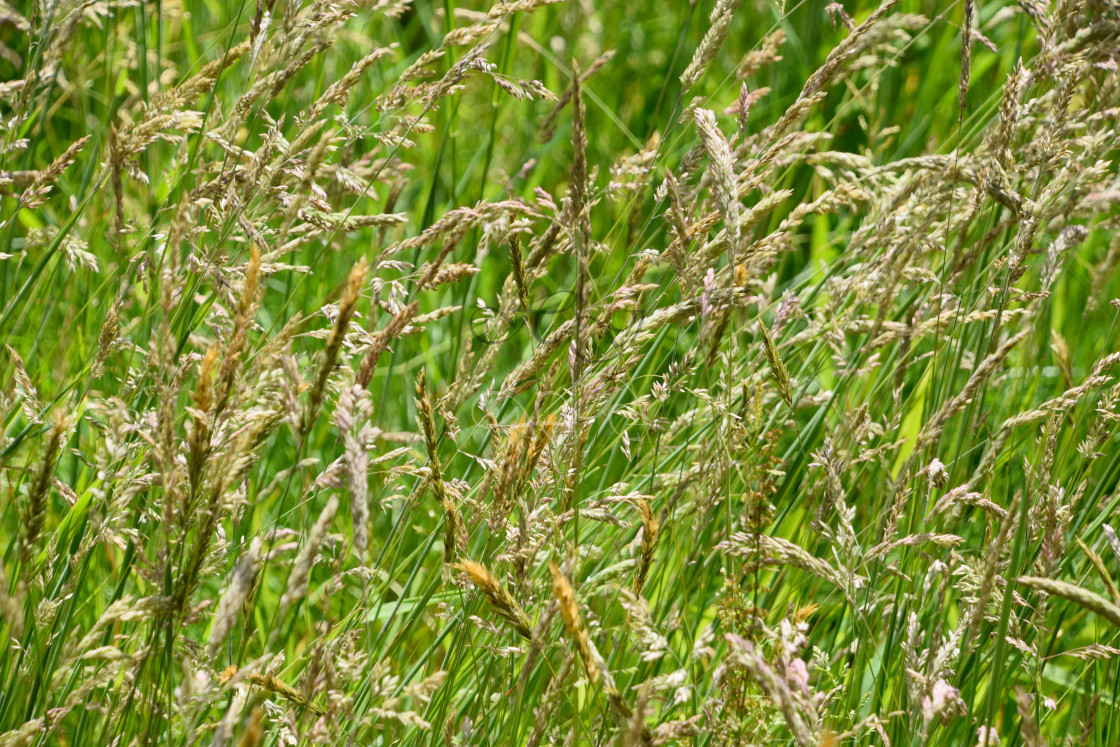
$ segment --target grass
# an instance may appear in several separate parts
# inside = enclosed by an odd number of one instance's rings
[[[1117,177],[1118,11],[1106,3],[740,2],[650,4],[523,1],[492,6],[365,0],[355,3],[77,2],[54,0],[0,11],[0,160],[0,473],[0,745],[769,744],[1115,745],[1120,737],[1120,543],[1114,530],[1120,500]]]

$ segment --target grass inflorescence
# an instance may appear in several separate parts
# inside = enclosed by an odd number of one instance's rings
[[[602,3],[538,0],[436,7],[416,0],[246,2],[49,0],[0,8],[0,745],[748,745],[1116,745],[1120,739],[1120,369],[1119,8],[1096,0],[797,2]]]

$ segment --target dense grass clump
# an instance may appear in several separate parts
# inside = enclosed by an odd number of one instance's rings
[[[1120,447],[1120,176],[1120,7],[1096,0],[932,4],[926,0],[672,3],[527,0],[465,7],[400,0],[48,0],[0,7],[0,530],[0,745],[1047,745],[1120,744]]]

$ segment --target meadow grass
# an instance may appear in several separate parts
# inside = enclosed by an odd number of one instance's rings
[[[1120,183],[1116,166],[1120,86],[1120,7],[1101,0],[932,3],[925,0],[673,3],[519,0],[491,5],[392,0],[45,0],[0,7],[0,383],[0,745],[1114,745],[1120,742],[1120,453],[1114,433],[1120,417]]]

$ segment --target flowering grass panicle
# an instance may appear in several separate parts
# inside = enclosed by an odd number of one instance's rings
[[[237,4],[59,1],[0,5],[0,584],[0,745],[618,744],[622,745],[1115,744],[1120,733],[1120,545],[1112,518],[1120,508],[1120,258],[1116,112],[1120,111],[1120,12],[1110,3],[988,0],[935,8],[894,1],[747,4],[734,0],[666,4],[532,0],[432,6],[407,0]]]

